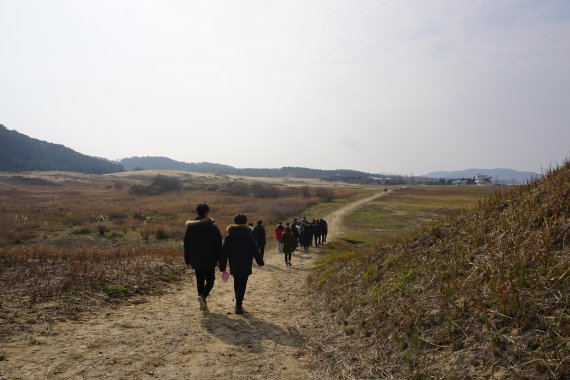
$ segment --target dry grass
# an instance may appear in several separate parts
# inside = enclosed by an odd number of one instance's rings
[[[199,182],[189,179],[182,181],[185,190],[164,192],[159,195],[134,195],[129,192],[133,185],[151,189],[152,194],[157,187],[155,178],[140,177],[137,182],[121,182],[115,178],[99,177],[90,177],[86,179],[52,182],[42,178],[24,181],[18,177],[0,177],[0,246],[28,242],[79,240],[102,245],[123,242],[137,244],[143,241],[163,240],[166,235],[173,241],[179,241],[182,237],[185,221],[195,215],[194,207],[199,203],[209,203],[212,213],[221,227],[230,224],[235,213],[245,213],[253,220],[261,219],[271,224],[316,204],[337,197],[346,197],[352,195],[353,190],[279,186],[263,183],[259,184],[233,180],[213,179]]]
[[[311,206],[335,197],[350,197],[355,191],[343,189],[331,190],[258,184],[222,178],[202,178],[198,180],[184,175],[175,180],[168,177],[144,177],[131,178],[52,173],[44,175],[1,175],[0,183],[0,341],[19,331],[32,328],[42,322],[75,318],[84,311],[104,305],[140,300],[139,295],[161,293],[169,284],[179,280],[184,272],[182,242],[186,220],[194,217],[197,203],[208,203],[222,233],[238,212],[247,214],[252,222],[260,218],[270,225],[285,217],[296,216]],[[135,185],[146,190],[135,195],[130,191]]]
[[[328,366],[325,376],[351,378],[381,377],[391,378],[567,378],[570,374],[570,315],[569,311],[570,255],[567,238],[570,225],[570,162],[551,172],[541,181],[497,194],[482,202],[475,208],[456,216],[443,217],[397,242],[381,245],[372,250],[361,252],[347,244],[333,247],[315,279],[319,288],[315,297],[329,309],[321,314],[321,336],[312,346],[315,355]]]

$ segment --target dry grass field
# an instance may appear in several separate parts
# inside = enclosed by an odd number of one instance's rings
[[[173,172],[140,172],[101,176],[54,172],[50,173],[0,174],[0,341],[21,330],[40,329],[49,334],[50,323],[57,320],[73,319],[85,311],[101,305],[113,305],[128,302],[143,302],[138,295],[161,293],[169,284],[179,280],[183,272],[182,243],[186,220],[194,217],[196,203],[208,203],[222,233],[236,213],[246,213],[252,222],[261,219],[270,226],[284,218],[295,216],[314,205],[331,203],[354,196],[356,191],[348,187],[327,188],[297,181],[293,187],[265,180],[257,181],[221,176]]]

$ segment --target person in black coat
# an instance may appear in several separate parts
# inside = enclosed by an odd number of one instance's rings
[[[306,223],[301,223],[300,240],[301,245],[303,248],[304,252],[308,252],[310,246],[312,241],[313,236],[313,232],[310,224],[305,222]]]
[[[300,232],[299,223],[297,219],[298,218],[294,218],[293,222],[291,226],[291,230],[295,239],[295,248],[297,248],[299,244]]]
[[[220,231],[216,225],[214,219],[209,217],[209,207],[205,204],[199,204],[196,209],[198,215],[194,220],[186,222],[186,231],[184,239],[184,258],[187,266],[193,268],[195,272],[198,294],[198,298],[201,310],[207,310],[207,304],[206,300],[214,285],[215,277],[215,269],[222,253],[222,237]]]
[[[313,219],[313,224],[312,222],[313,227],[314,243],[315,247],[320,247],[321,243],[320,239],[321,237],[321,229],[320,224],[318,220]]]
[[[253,230],[254,236],[255,239],[258,245],[260,251],[261,257],[263,260],[266,241],[266,232],[261,220],[259,220]]]
[[[327,222],[323,219],[320,220],[321,224],[321,242],[323,245],[326,241],[328,233],[328,226]]]
[[[234,217],[234,223],[227,228],[229,234],[225,237],[220,264],[220,271],[225,272],[228,260],[230,265],[230,273],[234,278],[234,288],[236,300],[236,306],[235,310],[236,314],[243,314],[244,312],[242,305],[247,285],[248,278],[252,273],[252,265],[254,257],[259,266],[263,266],[264,263],[255,240],[251,235],[251,229],[247,224],[247,216],[239,214]]]

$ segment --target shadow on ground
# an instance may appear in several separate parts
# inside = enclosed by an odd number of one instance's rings
[[[285,329],[270,322],[262,320],[247,312],[242,316],[229,315],[214,313],[209,313],[205,314],[201,322],[202,326],[211,334],[225,343],[240,347],[249,352],[257,353],[265,351],[262,344],[263,340],[271,340],[277,345],[295,347],[303,347],[305,343],[304,339],[296,329],[292,328]]]

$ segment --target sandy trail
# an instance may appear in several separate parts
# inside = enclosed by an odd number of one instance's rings
[[[293,254],[292,267],[286,267],[283,258],[272,244],[267,247],[265,256],[266,267],[260,268],[254,265],[254,273],[250,278],[244,306],[247,312],[242,316],[235,315],[232,279],[223,284],[218,272],[215,286],[208,299],[210,312],[204,313],[198,309],[193,273],[189,271],[184,281],[162,296],[150,297],[145,302],[85,315],[80,320],[55,324],[50,336],[16,336],[1,349],[5,359],[0,362],[0,379],[67,378],[159,378],[208,379],[212,378],[241,379],[301,379],[314,378],[307,365],[309,359],[304,337],[310,316],[303,308],[302,295],[307,293],[306,280],[316,256],[314,248],[307,254],[297,251]],[[325,217],[331,226],[330,237],[340,236],[342,216],[386,193],[379,193],[343,207]]]

